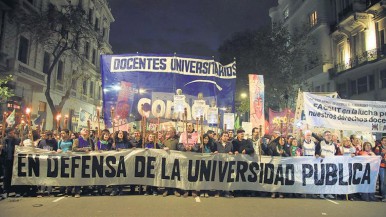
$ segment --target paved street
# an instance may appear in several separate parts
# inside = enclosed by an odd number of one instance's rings
[[[378,202],[347,201],[337,200],[305,199],[292,199],[250,198],[246,197],[229,199],[225,198],[179,198],[172,196],[165,197],[159,196],[137,196],[126,195],[113,197],[109,196],[83,196],[79,198],[70,197],[16,198],[11,197],[5,200],[0,201],[0,216],[26,216],[30,217],[75,216],[174,216],[193,216],[197,217],[210,216],[308,216],[349,216],[372,217],[385,216],[386,210],[386,203]]]

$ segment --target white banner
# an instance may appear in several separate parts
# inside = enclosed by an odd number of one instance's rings
[[[350,100],[338,99],[315,95],[310,93],[304,93],[304,109],[307,123],[312,126],[344,130],[349,130],[371,132],[386,132],[386,102],[374,101],[368,101]]]
[[[71,153],[67,154],[53,154],[48,151],[24,147],[16,147],[16,153],[13,170],[12,184],[17,185],[77,186],[90,185],[126,185],[130,184],[147,185],[162,187],[172,187],[189,190],[248,190],[289,193],[334,194],[347,194],[359,192],[374,192],[380,164],[380,157],[348,157],[338,156],[329,158],[299,157],[290,157],[286,158],[263,156],[260,162],[255,155],[240,155],[189,153],[156,149],[135,149],[123,151],[92,152],[88,154]]]

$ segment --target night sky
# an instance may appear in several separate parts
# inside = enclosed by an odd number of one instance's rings
[[[234,33],[248,29],[257,29],[261,26],[266,25],[270,25],[269,8],[278,4],[276,0],[111,0],[109,1],[115,22],[111,24],[110,39],[114,54],[131,53],[144,53],[165,54],[173,53],[202,56],[216,56],[218,48],[222,42],[231,37]]]

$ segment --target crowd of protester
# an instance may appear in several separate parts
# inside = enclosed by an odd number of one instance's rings
[[[237,130],[235,136],[233,130],[223,131],[220,135],[211,130],[201,136],[194,128],[193,123],[187,123],[185,132],[177,133],[175,127],[169,127],[166,132],[148,132],[144,134],[137,130],[131,133],[121,130],[111,133],[106,129],[102,131],[83,129],[78,133],[63,129],[59,131],[47,131],[40,133],[35,130],[19,130],[19,128],[6,128],[4,138],[1,138],[1,146],[0,175],[3,179],[3,185],[0,189],[1,199],[7,198],[10,193],[14,193],[15,197],[26,196],[34,196],[41,197],[53,195],[60,196],[73,196],[78,199],[81,195],[107,195],[114,196],[124,194],[124,189],[130,189],[129,194],[155,195],[162,194],[162,196],[174,195],[178,197],[216,197],[255,196],[276,198],[293,197],[300,197],[342,199],[386,202],[385,174],[386,166],[386,136],[372,144],[367,141],[363,142],[360,135],[353,135],[339,139],[339,136],[327,131],[322,135],[318,135],[308,130],[304,132],[302,138],[295,138],[291,136],[282,136],[280,132],[275,132],[271,135],[259,135],[259,128],[253,128],[251,138],[245,138],[245,131],[241,129]],[[201,191],[170,188],[160,188],[153,186],[120,185],[110,186],[71,186],[67,187],[41,186],[29,186],[11,185],[12,171],[15,146],[22,146],[33,147],[59,153],[101,151],[130,149],[137,148],[172,150],[186,152],[220,153],[232,155],[239,154],[266,156],[294,157],[303,156],[321,158],[341,155],[354,157],[359,156],[382,156],[379,172],[377,192],[369,193],[360,193],[348,195],[312,195],[288,194],[277,192],[272,193],[252,191],[228,191],[206,190]]]

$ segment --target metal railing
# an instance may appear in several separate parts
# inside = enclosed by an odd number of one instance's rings
[[[340,72],[351,69],[370,62],[376,61],[382,58],[383,58],[386,53],[386,49],[379,49],[375,49],[369,50],[362,53],[354,56],[350,58],[348,62],[342,63],[342,62],[335,64],[335,68],[334,66],[336,72]]]

